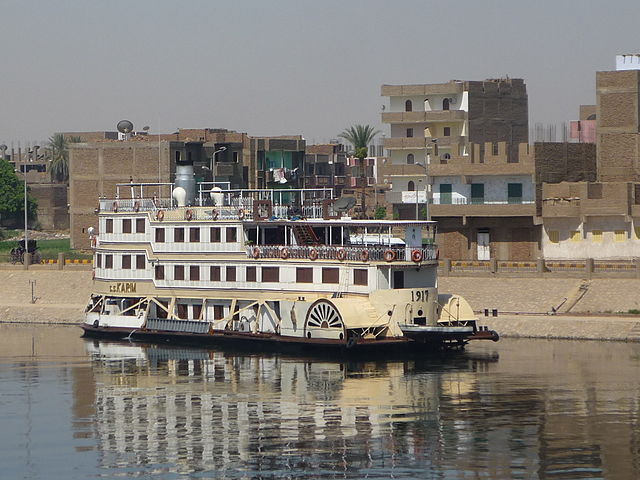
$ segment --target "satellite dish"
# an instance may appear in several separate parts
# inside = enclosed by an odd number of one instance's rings
[[[8,147],[4,144],[0,145],[0,151],[4,152],[5,151],[6,151]]]
[[[352,208],[356,203],[356,198],[352,197],[342,197],[338,199],[333,203],[333,209],[337,212],[345,212]]]
[[[148,132],[150,129],[150,127],[148,126],[144,126],[143,129],[143,131]]]
[[[133,124],[131,121],[127,120],[120,120],[117,125],[117,129],[120,133],[125,134],[131,133],[133,130]]]

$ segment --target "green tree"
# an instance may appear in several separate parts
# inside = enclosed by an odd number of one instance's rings
[[[374,214],[374,218],[377,220],[382,220],[386,218],[387,212],[386,208],[382,206],[378,206],[375,210]]]
[[[62,133],[57,133],[49,138],[48,146],[51,151],[51,161],[49,169],[53,180],[64,183],[68,182],[69,174],[68,160],[69,156],[68,147],[69,143],[79,143],[82,139],[79,137],[70,137],[66,138]]]
[[[363,125],[357,124],[346,129],[337,136],[344,139],[352,145],[357,150],[362,148],[366,149],[376,136],[380,132],[370,125]]]
[[[0,221],[3,225],[18,226],[23,225],[24,211],[24,183],[16,174],[10,163],[3,159],[0,159]],[[27,199],[28,216],[29,220],[35,219],[37,214],[37,202],[29,193]]]

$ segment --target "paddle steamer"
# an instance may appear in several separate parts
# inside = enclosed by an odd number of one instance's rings
[[[99,233],[89,229],[94,250],[93,289],[82,327],[86,335],[198,343],[234,342],[266,349],[292,347],[301,350],[417,349],[424,353],[445,347],[460,348],[473,339],[497,339],[497,334],[477,325],[477,318],[468,303],[458,295],[438,292],[437,278],[438,252],[435,221],[361,220],[348,217],[350,202],[333,198],[332,189],[270,190],[222,190],[207,184],[196,184],[189,169],[172,184],[118,184],[115,198],[101,198],[97,210]]]

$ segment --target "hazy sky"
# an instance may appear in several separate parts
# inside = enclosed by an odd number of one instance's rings
[[[581,1],[577,0],[493,1],[360,0],[146,1],[110,1],[0,0],[0,87],[0,143],[39,142],[57,131],[114,130],[118,119],[130,119],[138,129],[148,124],[152,132],[201,127],[226,128],[258,135],[301,134],[310,142],[328,141],[352,123],[368,123],[380,126],[381,84],[446,82],[451,79],[474,80],[503,76],[524,78],[529,92],[529,122],[556,123],[577,118],[579,105],[595,103],[595,71],[614,69],[616,53],[640,53],[640,0]]]

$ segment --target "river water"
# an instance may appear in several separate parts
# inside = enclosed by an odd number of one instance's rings
[[[0,479],[157,478],[161,479],[244,478],[302,478],[567,479],[640,479],[640,344],[604,342],[504,339],[497,343],[483,341],[470,345],[464,353],[421,360],[344,361],[98,341],[82,339],[78,327],[0,325]]]

